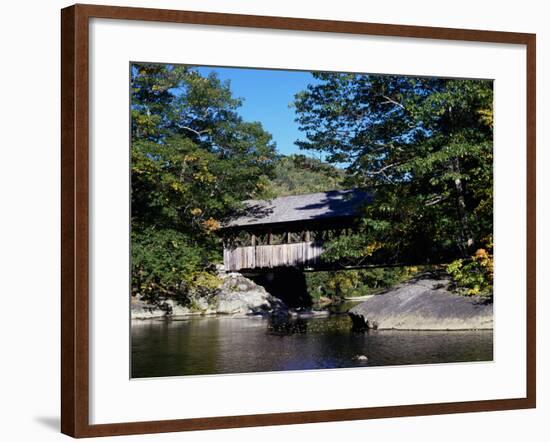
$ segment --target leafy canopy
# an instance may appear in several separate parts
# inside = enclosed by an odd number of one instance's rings
[[[220,260],[221,246],[215,232],[220,226],[221,220],[244,200],[261,193],[273,173],[275,156],[275,145],[270,134],[263,129],[260,123],[244,121],[237,112],[242,101],[232,96],[229,82],[222,83],[214,73],[204,77],[190,67],[156,64],[133,64],[131,71],[131,93],[132,137],[131,160],[132,198],[132,234],[133,292],[152,295],[161,293],[186,297],[195,280],[204,280],[204,271]]]
[[[360,231],[356,235],[335,241],[324,256],[328,259],[357,261],[362,256],[386,262],[411,262],[416,263],[441,262],[468,256],[492,233],[492,107],[493,93],[491,81],[332,73],[315,73],[316,81],[295,97],[297,120],[305,136],[296,143],[304,149],[322,152],[329,162],[347,165],[347,186],[367,189],[375,194],[374,203],[364,208]]]

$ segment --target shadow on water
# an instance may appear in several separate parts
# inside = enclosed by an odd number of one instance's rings
[[[132,378],[152,377],[315,369],[457,362],[488,361],[493,360],[493,335],[491,331],[411,331],[381,330],[356,333],[351,331],[351,319],[346,315],[334,315],[321,318],[241,318],[219,317],[184,319],[135,321],[132,327]]]

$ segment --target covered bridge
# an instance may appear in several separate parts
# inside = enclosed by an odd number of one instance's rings
[[[318,264],[324,242],[351,229],[361,207],[370,202],[371,198],[367,192],[353,189],[308,194],[275,198],[270,200],[246,200],[244,210],[225,223],[222,231],[224,236],[224,266],[226,271],[265,269],[284,267],[311,268]]]

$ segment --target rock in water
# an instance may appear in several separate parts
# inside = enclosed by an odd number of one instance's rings
[[[216,304],[214,308],[218,314],[276,314],[287,311],[286,305],[279,299],[271,295],[262,287],[239,273],[229,273],[222,276],[222,284],[216,297]]]
[[[440,280],[420,277],[403,284],[381,295],[377,295],[350,309],[349,313],[355,330],[376,329],[427,330],[477,330],[493,328],[493,307],[492,302],[487,302],[482,299],[457,295],[447,290],[449,280]]]

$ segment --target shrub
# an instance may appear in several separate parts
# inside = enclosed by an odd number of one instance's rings
[[[215,289],[219,284],[219,280],[211,269],[211,262],[215,261],[215,257],[206,252],[204,248],[194,242],[186,234],[170,229],[159,230],[152,228],[147,228],[141,232],[132,232],[132,295],[138,294],[154,302],[161,298],[176,298],[184,301],[191,296],[206,294]]]
[[[486,249],[480,248],[476,252],[470,259],[458,259],[446,266],[446,270],[453,280],[454,288],[460,293],[472,296],[478,295],[485,296],[492,296],[493,280],[493,255],[489,253]]]
[[[335,300],[342,299],[348,297],[355,297],[378,293],[383,290],[411,278],[418,273],[419,269],[416,267],[381,267],[377,268],[354,270],[326,271],[322,272],[306,273],[306,279],[309,292],[313,299],[317,299],[321,296],[325,296]]]

